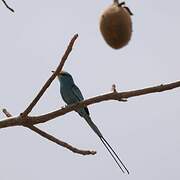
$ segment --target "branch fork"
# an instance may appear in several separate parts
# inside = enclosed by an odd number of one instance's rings
[[[116,90],[116,86],[114,83],[112,86],[112,92],[101,95],[87,99],[83,101],[70,105],[64,107],[58,110],[44,114],[45,115],[33,116],[29,116],[29,114],[45,92],[57,75],[62,69],[70,53],[71,52],[76,39],[79,37],[76,33],[71,40],[61,60],[59,65],[56,70],[47,81],[34,99],[24,111],[19,116],[15,116],[13,117],[6,109],[2,109],[3,113],[5,114],[7,118],[0,121],[0,129],[3,128],[11,127],[16,126],[23,126],[35,132],[45,138],[57,144],[66,148],[75,153],[77,153],[83,155],[92,155],[96,154],[96,151],[85,150],[81,150],[72,146],[67,143],[62,141],[43,131],[36,127],[35,125],[40,123],[44,123],[53,119],[64,115],[65,114],[83,107],[85,107],[92,104],[99,103],[104,101],[115,100],[119,101],[126,102],[128,98],[144,95],[152,93],[162,92],[165,91],[180,87],[180,81],[177,81],[172,83],[151,87],[135,90],[123,92],[119,92]]]
[[[60,140],[49,134],[41,130],[33,125],[31,121],[28,120],[30,119],[28,115],[29,114],[40,99],[44,93],[51,84],[52,82],[60,71],[61,71],[64,65],[66,60],[67,60],[68,56],[72,50],[72,48],[76,39],[78,38],[78,34],[75,34],[73,38],[71,40],[68,46],[66,51],[65,51],[64,55],[61,60],[59,65],[56,70],[47,81],[34,99],[30,104],[25,110],[23,113],[22,113],[17,117],[15,117],[15,122],[22,126],[26,127],[35,132],[41,136],[57,144],[66,148],[75,153],[77,153],[83,155],[95,155],[96,153],[96,151],[85,150],[81,150],[77,148],[76,148],[69,144]],[[11,117],[13,118],[11,114],[5,108],[1,111],[7,116],[5,117],[11,118]]]

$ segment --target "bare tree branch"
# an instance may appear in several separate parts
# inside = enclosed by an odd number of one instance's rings
[[[28,117],[30,122],[33,124],[43,123],[58,117],[70,112],[78,109],[82,107],[86,107],[86,106],[105,101],[112,100],[116,100],[124,102],[125,100],[129,98],[147,94],[161,92],[169,90],[180,87],[180,81],[179,81],[172,83],[163,85],[146,88],[142,89],[124,92],[115,92],[109,93],[102,95],[97,96],[92,98],[87,99],[78,103],[73,104],[68,106],[65,108],[60,109],[56,111],[51,112],[40,116]]]
[[[75,41],[77,39],[78,35],[76,34],[71,40],[61,60],[59,65],[56,70],[48,80],[31,103],[30,104],[25,111],[18,116],[12,117],[10,113],[5,109],[2,110],[4,113],[8,118],[0,120],[0,129],[3,128],[17,126],[23,126],[28,128],[45,138],[72,151],[73,152],[84,155],[93,155],[97,153],[94,151],[90,151],[80,150],[60,140],[45,132],[34,126],[35,124],[44,123],[48,121],[63,115],[67,113],[89,105],[105,101],[112,100],[116,100],[124,102],[125,101],[129,98],[142,95],[153,93],[165,91],[180,87],[180,81],[163,85],[136,90],[123,92],[117,92],[116,87],[114,84],[112,87],[112,92],[102,95],[97,96],[68,106],[52,112],[43,115],[37,116],[28,116],[28,115],[32,110],[34,106],[35,106],[57,75],[62,69],[71,51]]]
[[[5,2],[7,1],[3,0],[2,1],[7,8],[12,12],[16,12]]]
[[[54,79],[55,79],[57,75],[62,69],[69,55],[72,50],[72,48],[76,39],[78,38],[78,34],[75,34],[73,38],[71,40],[61,60],[59,65],[56,70],[52,75],[47,81],[45,84],[34,99],[23,113],[21,113],[22,118],[23,117],[26,117],[32,110],[33,108],[37,103],[47,89],[51,84]]]
[[[96,153],[96,151],[82,150],[76,148],[72,146],[67,143],[62,141],[47,133],[32,125],[26,125],[25,127],[29,128],[30,129],[38,134],[43,137],[61,146],[66,148],[75,153],[83,155],[95,155]],[[4,108],[3,110],[2,108],[2,112],[8,117],[12,117],[12,115],[7,111],[8,110]]]
[[[41,136],[61,146],[66,148],[75,153],[83,155],[95,155],[96,153],[96,151],[82,150],[76,148],[72,146],[67,143],[62,141],[47,133],[32,125],[28,125],[30,126],[25,126],[27,127]]]
[[[24,118],[20,117],[22,116],[11,117],[0,121],[0,128],[3,128],[15,126],[24,126],[37,124],[42,123],[44,123],[48,121],[63,115],[70,112],[78,109],[81,107],[85,107],[89,105],[105,101],[111,100],[115,100],[122,101],[122,99],[127,99],[133,97],[149,94],[154,93],[161,92],[169,90],[180,87],[180,81],[178,81],[173,83],[162,85],[156,86],[142,89],[124,92],[113,92],[98,96],[82,101],[78,103],[73,104],[66,107],[43,115],[37,116],[28,116]]]

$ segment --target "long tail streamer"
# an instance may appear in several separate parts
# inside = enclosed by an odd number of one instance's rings
[[[103,136],[99,129],[98,128],[91,119],[89,115],[84,117],[87,122],[94,131],[98,136],[105,147],[111,155],[114,160],[117,164],[123,173],[125,173],[125,170],[129,175],[129,171],[128,170],[119,157],[110,145]]]
[[[124,173],[126,172],[122,169],[124,168],[129,175],[129,171],[126,167],[122,161],[110,145],[106,140],[104,137],[100,137],[100,139],[108,151],[111,155],[112,157],[115,161],[123,173]],[[122,164],[123,168],[121,166]]]

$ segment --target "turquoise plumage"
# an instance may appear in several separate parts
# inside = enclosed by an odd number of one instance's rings
[[[60,93],[63,99],[68,105],[79,102],[84,100],[83,96],[79,88],[76,86],[72,77],[68,72],[61,71],[61,72],[58,76],[58,77],[60,84]],[[129,175],[129,172],[118,156],[106,140],[100,131],[91,119],[89,111],[87,107],[83,107],[85,108],[79,108],[77,111],[81,117],[83,117],[89,125],[94,131],[97,134],[101,141],[107,149],[119,167],[122,171],[123,173],[125,169]],[[122,164],[122,168],[121,166]]]

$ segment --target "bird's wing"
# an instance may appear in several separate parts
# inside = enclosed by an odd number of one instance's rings
[[[84,98],[79,88],[74,84],[72,87],[72,91],[73,93],[76,97],[78,101],[80,101],[84,100]]]
[[[78,100],[79,101],[80,101],[84,100],[84,98],[79,88],[74,84],[72,87],[72,91],[75,96]],[[88,109],[86,106],[84,109],[88,115],[90,114]]]

